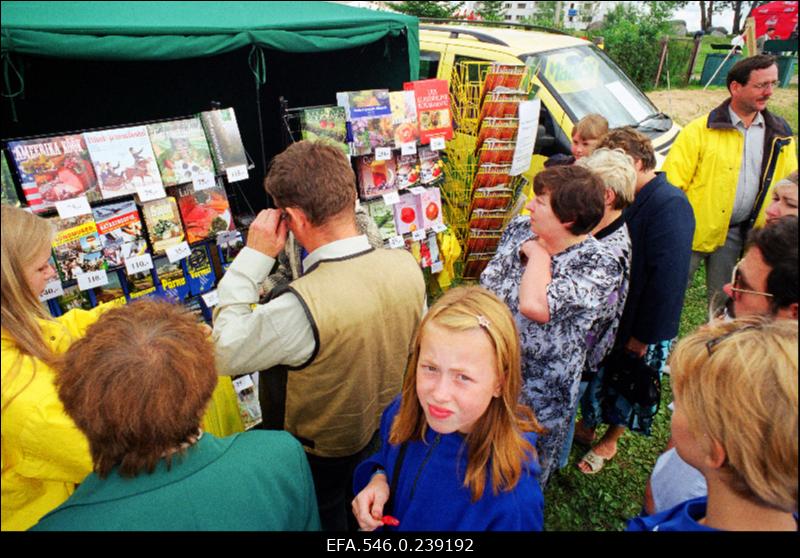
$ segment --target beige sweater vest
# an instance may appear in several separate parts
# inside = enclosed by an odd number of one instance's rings
[[[289,288],[303,303],[315,334],[316,350],[308,362],[287,374],[285,429],[297,437],[309,453],[324,457],[342,457],[352,455],[364,448],[378,427],[382,412],[400,391],[413,335],[421,317],[425,288],[421,270],[411,254],[403,250],[371,250],[345,258],[321,261],[292,283]]]

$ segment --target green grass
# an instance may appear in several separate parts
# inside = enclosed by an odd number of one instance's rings
[[[623,530],[627,520],[641,511],[646,483],[658,456],[666,445],[670,432],[670,412],[667,407],[672,398],[669,376],[665,375],[662,381],[662,403],[654,421],[650,437],[626,433],[620,440],[617,454],[597,475],[584,475],[575,467],[585,450],[578,446],[573,446],[568,466],[552,476],[545,494],[545,529],[549,531],[614,531]],[[706,306],[705,271],[701,265],[688,289],[680,323],[679,338],[693,331],[705,322],[707,317]],[[598,436],[603,434],[605,427],[598,430]]]

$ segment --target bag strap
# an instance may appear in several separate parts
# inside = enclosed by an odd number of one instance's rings
[[[384,507],[384,515],[392,515],[393,509],[393,503],[397,485],[399,479],[400,473],[407,449],[407,442],[403,442],[400,447],[398,455],[393,472],[390,487],[390,495]],[[386,530],[393,530],[394,528],[387,525],[383,528]]]

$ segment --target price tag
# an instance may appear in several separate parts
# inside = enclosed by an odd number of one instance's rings
[[[427,235],[425,230],[423,229],[419,229],[412,232],[412,239],[416,241],[423,241],[425,240]]]
[[[57,297],[63,295],[63,287],[59,279],[55,278],[46,284],[44,290],[39,296],[39,300],[43,302]]]
[[[128,276],[138,273],[145,272],[153,268],[153,263],[151,255],[148,252],[140,256],[131,257],[125,259],[125,264]]]
[[[417,142],[408,142],[401,144],[401,155],[413,155],[417,153]]]
[[[191,250],[187,242],[185,241],[177,245],[166,249],[166,254],[170,262],[174,263],[191,255]]]
[[[437,233],[441,233],[446,231],[447,230],[447,226],[441,223],[437,223],[433,225],[433,230]]]
[[[245,180],[249,177],[246,165],[240,165],[232,167],[226,169],[226,173],[228,182],[234,182],[238,181]]]
[[[213,174],[209,173],[204,173],[193,178],[193,187],[194,191],[199,191],[207,189],[214,187],[216,183]]]
[[[424,187],[418,186],[417,187],[413,187],[409,189],[410,192],[416,195],[420,195],[424,194],[426,190]]]
[[[86,196],[81,196],[76,198],[66,200],[56,201],[55,204],[59,217],[65,219],[91,213],[91,209]]]
[[[436,151],[441,150],[445,148],[445,140],[444,136],[437,136],[431,138],[430,143],[430,149]]]
[[[215,289],[205,294],[201,295],[202,298],[208,308],[211,308],[215,306],[219,303],[218,291]]]
[[[377,147],[375,150],[375,160],[380,161],[390,160],[392,157],[391,147]]]
[[[247,374],[232,381],[232,385],[237,392],[241,392],[250,387],[254,386],[251,375]]]
[[[387,206],[396,204],[400,202],[399,192],[395,191],[383,195],[384,202]]]
[[[161,199],[166,197],[166,193],[163,186],[159,184],[154,184],[150,185],[137,187],[136,190],[139,200],[142,203],[154,200]]]
[[[218,246],[226,246],[232,244],[236,242],[240,239],[240,235],[239,231],[223,231],[217,233],[216,237],[216,241]]]
[[[108,284],[108,278],[105,270],[98,270],[98,271],[83,273],[77,275],[77,280],[79,288],[82,292],[88,290]]]
[[[443,263],[440,261],[436,261],[438,262],[434,262],[431,266],[431,272],[435,274],[435,273],[439,273],[444,270],[443,269]]]
[[[403,237],[399,235],[389,238],[389,246],[394,249],[399,248],[405,248],[405,243]]]

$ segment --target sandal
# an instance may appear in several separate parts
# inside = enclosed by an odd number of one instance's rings
[[[582,473],[591,475],[599,473],[603,469],[605,462],[611,459],[603,457],[594,452],[594,450],[589,450],[581,459],[578,464],[582,462],[587,464],[590,470],[588,472],[578,468]]]

